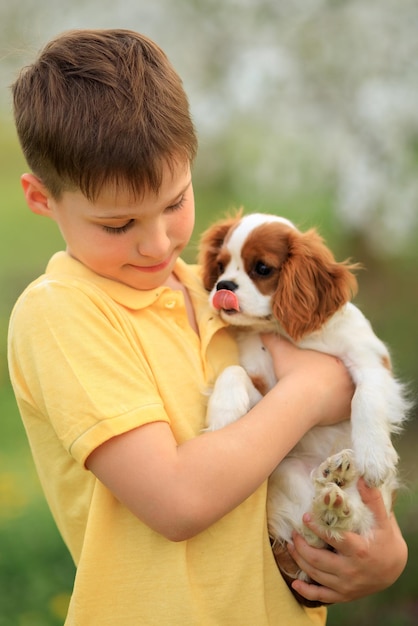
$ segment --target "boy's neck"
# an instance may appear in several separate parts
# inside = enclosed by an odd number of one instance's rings
[[[179,290],[183,291],[185,290],[184,286],[173,272],[172,272],[165,282],[164,281],[164,285],[174,290]]]
[[[183,292],[184,298],[187,313],[190,325],[195,332],[199,334],[198,328],[195,315],[190,296],[186,287],[177,277],[173,272],[168,278],[165,282],[164,285],[174,290],[179,290]]]

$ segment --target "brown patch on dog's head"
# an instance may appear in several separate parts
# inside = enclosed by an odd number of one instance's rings
[[[261,294],[273,296],[276,290],[282,268],[288,257],[288,234],[293,228],[282,223],[272,222],[265,222],[255,227],[248,235],[242,247],[241,254],[246,272],[256,286]]]
[[[239,222],[242,211],[240,211],[234,216],[230,217],[218,222],[205,231],[201,236],[200,243],[198,261],[202,268],[202,278],[205,289],[209,291],[212,289],[221,273],[222,265],[226,266],[229,260],[229,256],[226,250],[222,250],[224,244],[229,238],[234,228]]]

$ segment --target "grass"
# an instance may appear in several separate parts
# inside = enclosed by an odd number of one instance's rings
[[[50,255],[62,246],[61,238],[51,222],[32,215],[25,207],[18,183],[19,174],[26,169],[10,125],[0,118],[0,183],[2,202],[2,230],[0,253],[0,436],[0,626],[57,626],[63,622],[74,576],[74,567],[54,524],[42,495],[8,379],[6,364],[6,336],[7,322],[12,305],[26,284],[41,273]],[[402,376],[411,381],[418,379],[418,367],[416,311],[418,304],[418,292],[410,286],[416,284],[418,262],[415,251],[396,261],[369,257],[365,241],[360,238],[348,240],[339,232],[328,194],[324,192],[309,199],[300,197],[286,202],[286,214],[297,221],[308,222],[307,218],[300,213],[300,207],[310,205],[309,224],[319,223],[324,234],[340,247],[341,257],[352,255],[366,264],[369,270],[360,277],[361,303],[389,344],[396,346],[395,361]],[[416,531],[416,520],[418,516],[418,482],[415,453],[417,434],[413,424],[400,442],[403,469],[411,488],[401,494],[397,503],[397,516],[409,546],[410,556],[407,568],[395,585],[381,593],[350,604],[330,607],[328,626],[368,626],[373,623],[382,626],[415,626],[418,622],[418,535]],[[196,198],[200,214],[196,228],[197,234],[211,221],[233,205],[233,194],[226,189],[207,189],[196,184]],[[256,206],[254,199],[246,199],[256,209],[281,211],[279,202]],[[193,260],[197,241],[197,236],[187,252],[187,260]],[[236,198],[236,203],[245,202],[245,198]],[[381,281],[372,278],[377,275]]]
[[[38,481],[10,386],[5,384],[0,390],[0,408],[2,417],[0,455],[0,626],[57,626],[63,623],[74,576],[74,567],[60,537],[44,500]]]

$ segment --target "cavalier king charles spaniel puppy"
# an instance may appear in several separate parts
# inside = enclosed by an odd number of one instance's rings
[[[387,510],[391,509],[393,495],[398,486],[397,475],[398,456],[391,441],[391,434],[399,432],[409,407],[403,387],[392,374],[389,351],[374,333],[368,320],[350,300],[358,287],[353,272],[359,266],[337,261],[315,229],[302,233],[288,220],[282,217],[257,213],[226,219],[212,226],[202,237],[200,252],[204,286],[210,293],[210,303],[225,322],[234,327],[240,352],[240,366],[229,367],[219,376],[209,399],[207,425],[208,430],[216,430],[244,415],[276,382],[271,357],[259,338],[259,332],[277,332],[301,347],[332,354],[344,361],[355,384],[350,421],[327,427],[317,427],[308,432],[280,464],[269,479],[267,511],[269,530],[275,559],[287,583],[297,578],[309,580],[289,555],[286,544],[292,541],[292,530],[301,533],[311,545],[322,547],[326,545],[302,524],[302,515],[308,511],[331,538],[340,539],[342,531],[352,531],[369,537],[375,523],[371,512],[363,503],[355,485],[362,475],[368,484],[381,489]],[[311,603],[298,596],[305,605]]]

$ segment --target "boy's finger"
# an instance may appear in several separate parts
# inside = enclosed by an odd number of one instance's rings
[[[310,513],[305,513],[303,516],[303,521],[304,525],[308,527],[315,535],[319,537],[327,544],[333,547],[336,547],[337,543],[342,543],[331,539],[326,531],[315,523]]]
[[[380,527],[387,522],[389,516],[386,510],[382,495],[379,489],[374,487],[369,487],[366,483],[363,478],[360,478],[357,485],[361,498],[364,503],[372,512],[374,516],[376,526]]]
[[[310,514],[304,514],[303,519],[304,525],[308,527],[313,533],[319,537],[338,554],[346,556],[350,556],[356,549],[358,545],[358,542],[363,540],[360,536],[355,533],[348,531],[341,533],[342,537],[341,539],[335,539],[329,536],[325,530],[314,522]],[[327,553],[331,556],[333,551]]]

